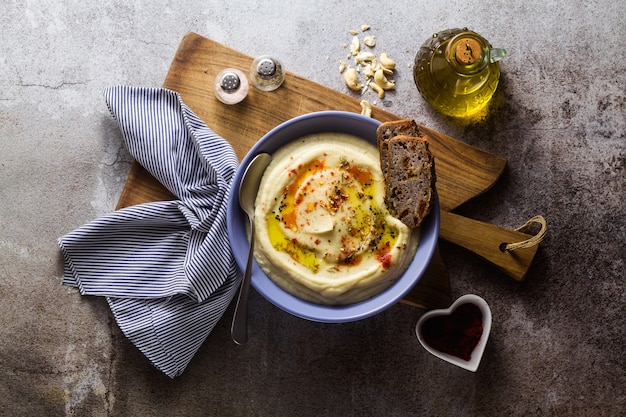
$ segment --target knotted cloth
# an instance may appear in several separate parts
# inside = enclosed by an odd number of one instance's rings
[[[82,295],[105,296],[121,331],[157,368],[172,378],[180,375],[223,314],[236,293],[241,276],[230,247],[226,226],[226,214],[228,193],[238,165],[238,160],[231,146],[202,122],[183,102],[179,94],[165,89],[118,86],[106,89],[104,95],[108,107],[121,129],[126,146],[133,157],[175,196],[177,200],[147,203],[129,207],[107,214],[59,238],[59,244],[64,256],[64,285],[78,287]]]

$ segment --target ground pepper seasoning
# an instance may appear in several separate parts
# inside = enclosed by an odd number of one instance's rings
[[[477,306],[471,303],[465,303],[456,308],[450,315],[434,317],[425,321],[422,327],[422,334],[425,342],[432,347],[440,351],[460,358],[467,361],[471,360],[471,355],[474,349],[477,345],[483,333],[482,318],[482,312]]]

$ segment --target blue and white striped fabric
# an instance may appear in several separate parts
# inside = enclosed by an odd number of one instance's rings
[[[65,262],[63,284],[78,287],[82,295],[106,296],[120,329],[155,366],[172,378],[181,374],[231,302],[238,288],[241,275],[230,249],[226,227],[226,212],[228,193],[239,162],[231,146],[206,126],[183,102],[178,93],[164,89],[117,86],[104,90],[105,99],[113,117],[118,121],[127,147],[134,158],[179,199],[178,200],[147,203],[129,207],[110,213],[79,228],[59,239]]]

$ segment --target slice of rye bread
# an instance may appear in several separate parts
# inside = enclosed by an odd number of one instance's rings
[[[401,135],[416,137],[423,137],[424,135],[420,130],[414,119],[402,119],[383,123],[377,127],[376,133],[377,145],[379,151],[381,168],[382,172],[385,177],[387,176],[388,152],[388,143],[391,138]]]
[[[399,219],[410,228],[418,228],[430,211],[434,195],[436,177],[434,159],[429,149],[427,138],[421,138],[401,135],[389,139],[387,143],[388,153],[388,172],[386,178],[386,192],[385,199],[390,213]]]

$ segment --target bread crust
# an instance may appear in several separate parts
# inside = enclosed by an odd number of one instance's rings
[[[402,119],[383,123],[377,127],[376,133],[377,145],[380,155],[381,168],[384,176],[386,176],[387,172],[388,154],[388,141],[395,136],[403,135],[417,137],[421,137],[421,133],[416,123],[413,119]]]
[[[429,148],[428,137],[412,119],[403,119],[381,124],[377,129],[377,143],[379,150],[382,170],[385,180],[385,200],[390,213],[412,228],[418,228],[430,211],[434,197],[436,180],[434,159]]]

